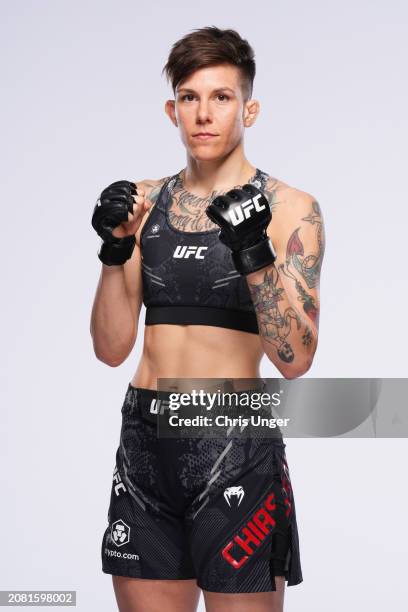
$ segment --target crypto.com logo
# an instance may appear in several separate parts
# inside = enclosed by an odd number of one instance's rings
[[[114,543],[119,547],[124,545],[128,543],[130,538],[130,527],[123,521],[119,519],[112,524],[111,534],[111,538]]]

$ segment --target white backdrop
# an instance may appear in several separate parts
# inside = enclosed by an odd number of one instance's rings
[[[176,172],[185,165],[185,152],[177,133],[164,112],[164,102],[172,93],[160,73],[172,44],[191,29],[211,25],[236,28],[255,48],[257,67],[254,95],[261,103],[261,116],[246,136],[246,156],[256,166],[317,198],[324,214],[327,244],[321,283],[321,318],[319,347],[309,377],[406,377],[406,192],[407,94],[406,73],[408,5],[403,0],[279,1],[248,3],[241,0],[178,2],[1,0],[1,95],[2,285],[1,524],[0,589],[76,589],[80,612],[116,610],[110,577],[100,571],[100,544],[106,521],[115,452],[119,438],[121,403],[141,353],[142,334],[128,360],[119,368],[110,368],[94,358],[89,330],[90,311],[101,266],[96,254],[100,242],[90,225],[91,210],[101,189],[114,180],[157,178]],[[287,450],[297,505],[304,583],[286,590],[286,609],[295,612],[310,609],[318,612],[368,609],[375,612],[388,608],[398,612],[406,609],[405,577],[407,538],[403,523],[408,503],[402,477],[407,454],[406,440],[289,440]],[[265,359],[261,374],[272,377],[278,373]]]

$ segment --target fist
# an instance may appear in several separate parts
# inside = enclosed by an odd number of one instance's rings
[[[122,180],[113,183],[103,190],[94,208],[92,219],[92,226],[104,242],[116,242],[116,239],[120,239],[135,234],[140,225],[144,212],[148,209],[148,205],[145,199],[145,194],[142,189],[138,189],[136,184],[130,181]]]
[[[266,230],[272,218],[271,210],[266,196],[252,184],[244,184],[242,188],[229,190],[225,195],[217,196],[206,210],[207,216],[220,227],[219,240],[232,250],[232,259],[237,270],[241,275],[246,275],[272,264],[277,258]]]
[[[245,184],[242,188],[229,190],[225,195],[217,196],[206,210],[207,216],[222,229],[218,238],[233,250],[240,250],[257,242],[264,233],[272,218],[269,202],[263,193],[253,185]]]

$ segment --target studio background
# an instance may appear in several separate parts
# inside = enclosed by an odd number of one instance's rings
[[[164,102],[173,95],[161,72],[172,44],[190,30],[208,25],[235,29],[254,46],[257,64],[254,95],[261,102],[261,113],[254,127],[246,131],[246,154],[251,163],[291,185],[312,194],[319,202],[324,216],[327,242],[321,281],[320,341],[309,377],[406,377],[406,194],[407,92],[406,75],[408,5],[402,1],[344,1],[199,2],[4,1],[1,6],[1,64],[3,92],[1,99],[2,268],[1,503],[2,547],[0,559],[0,589],[76,589],[78,610],[108,612],[116,609],[110,576],[101,573],[100,548],[106,521],[115,454],[119,439],[121,405],[141,352],[144,312],[142,307],[138,341],[127,361],[116,369],[96,361],[89,331],[90,314],[101,265],[96,255],[100,242],[90,224],[92,208],[102,188],[117,179],[155,179],[175,173],[185,165],[185,149],[164,111]],[[406,609],[405,578],[407,535],[401,521],[407,510],[407,496],[401,480],[407,455],[406,439],[289,439],[287,449],[297,508],[304,582],[285,591],[287,611],[339,612],[360,609],[401,611]],[[261,374],[271,378],[280,374],[265,357]]]

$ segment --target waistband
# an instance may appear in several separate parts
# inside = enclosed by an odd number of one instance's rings
[[[180,394],[184,392],[156,390],[138,387],[135,387],[129,382],[124,403],[122,407],[122,415],[128,416],[134,414],[140,415],[142,419],[154,424],[158,425],[160,415],[167,411],[171,412],[169,408],[171,399],[174,399],[174,393]],[[231,393],[233,401],[231,407],[237,405],[233,403],[236,400],[240,401],[240,395],[260,394],[265,392],[266,384],[261,378],[259,388],[252,388],[244,390],[235,390],[229,382],[217,386],[220,393]],[[270,407],[263,407],[257,411],[264,416],[273,416]],[[271,439],[271,441],[282,441],[282,432],[278,426],[275,432],[276,437]],[[228,406],[223,414],[228,414],[229,408]],[[198,407],[193,407],[196,411]],[[202,412],[205,413],[204,406]],[[214,405],[215,410],[217,405]],[[173,398],[169,397],[173,395]]]

